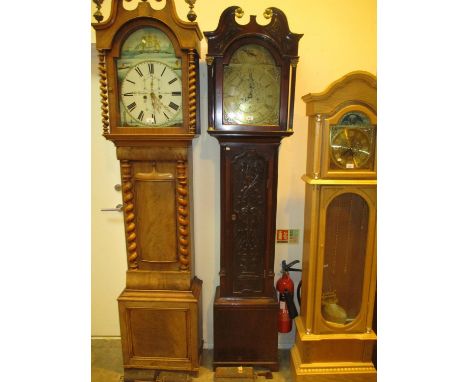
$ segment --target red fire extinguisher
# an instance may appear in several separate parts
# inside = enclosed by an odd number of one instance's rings
[[[283,259],[282,264],[281,278],[277,280],[276,288],[279,293],[279,299],[280,307],[278,315],[278,331],[281,333],[287,333],[291,331],[292,327],[292,320],[299,315],[294,303],[294,284],[289,275],[289,271],[301,271],[291,267],[300,261],[296,260],[288,264]]]

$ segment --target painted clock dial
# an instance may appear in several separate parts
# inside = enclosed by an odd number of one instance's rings
[[[371,124],[369,119],[364,113],[358,112],[349,112],[342,117],[338,124],[330,126],[330,145],[331,167],[349,170],[358,169],[367,169],[373,167],[374,154],[375,126]]]
[[[223,90],[223,124],[256,125],[279,125],[280,75],[280,69],[267,49],[260,45],[250,44],[241,47],[235,51],[228,65],[224,67]]]
[[[175,54],[172,44],[166,34],[156,28],[146,27],[133,32],[125,41],[122,47],[121,56],[117,61],[119,83],[120,111],[120,126],[125,127],[163,127],[176,126],[182,124],[182,96],[181,61]]]

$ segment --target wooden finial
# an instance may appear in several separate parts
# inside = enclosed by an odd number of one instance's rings
[[[102,6],[102,4],[104,0],[93,0],[93,1],[96,5],[97,9],[94,13],[93,16],[99,24],[103,19],[103,16],[100,10]]]
[[[197,16],[195,12],[193,11],[194,5],[196,1],[197,0],[185,0],[186,3],[190,5],[189,6],[190,9],[187,15],[188,20],[192,22],[193,22],[196,20]]]
[[[242,18],[244,14],[244,12],[242,8],[240,7],[238,7],[235,11],[235,16],[238,18]]]
[[[263,15],[265,18],[266,19],[270,19],[272,17],[273,13],[272,9],[270,8],[266,8],[263,14]]]

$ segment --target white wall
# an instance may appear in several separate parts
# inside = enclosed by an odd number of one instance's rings
[[[304,185],[300,178],[305,173],[307,119],[305,115],[305,106],[301,99],[304,94],[322,91],[332,82],[351,71],[364,70],[376,74],[376,0],[291,0],[287,2],[280,0],[238,0],[234,2],[223,0],[197,0],[195,7],[201,31],[215,30],[223,9],[234,4],[244,8],[245,15],[241,22],[246,22],[249,14],[256,14],[261,23],[265,23],[262,14],[266,7],[274,6],[285,12],[292,32],[305,34],[300,41],[294,119],[294,135],[284,139],[280,147],[277,217],[277,228],[301,228],[300,244],[276,244],[275,272],[279,272],[281,260],[291,261],[302,258],[302,239],[304,196]],[[101,136],[102,131],[96,63],[93,63],[92,82],[92,294],[92,336],[119,336],[119,329],[116,298],[124,287],[126,265],[122,215],[117,213],[103,213],[98,210],[104,207],[112,207],[121,202],[121,195],[113,189],[114,184],[121,182],[114,146]],[[206,347],[212,347],[213,341],[212,307],[215,289],[219,282],[219,253],[220,243],[219,146],[216,139],[207,135],[206,66],[204,59],[207,47],[206,41],[202,41],[201,64],[201,135],[193,141],[194,173],[194,202],[195,268],[197,276],[203,280],[203,335]],[[280,347],[290,347],[294,340],[294,330],[288,334],[281,334],[279,338]],[[179,15],[183,20],[189,8],[184,0],[175,0]],[[296,286],[301,274],[291,273]],[[104,3],[104,12],[108,12],[109,0]]]

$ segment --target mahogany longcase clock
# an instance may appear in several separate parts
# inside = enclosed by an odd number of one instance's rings
[[[110,17],[105,21],[99,11],[102,1],[96,1],[98,8],[95,17],[99,22],[92,24],[96,31],[96,47],[99,53],[99,61],[104,137],[114,142],[121,170],[123,207],[128,269],[126,276],[126,286],[118,299],[125,380],[154,380],[157,370],[176,370],[197,373],[202,346],[201,317],[201,300],[202,282],[194,276],[193,231],[191,197],[192,167],[192,139],[198,135],[198,68],[200,45],[203,36],[196,23],[181,21],[177,15],[173,0],[166,0],[163,8],[155,11],[146,0],[141,0],[133,10],[126,10],[122,0],[112,0]],[[193,21],[196,16],[191,8],[188,18]]]
[[[282,11],[276,8],[268,8],[263,15],[271,21],[263,26],[257,23],[255,16],[250,16],[250,22],[244,25],[238,24],[235,18],[243,15],[242,9],[234,6],[226,9],[220,17],[219,24],[215,31],[204,33],[208,41],[207,63],[208,67],[209,128],[208,133],[217,138],[221,149],[221,240],[220,285],[216,290],[214,305],[214,366],[242,364],[267,367],[274,371],[278,369],[277,349],[278,345],[277,325],[278,303],[274,287],[274,256],[278,166],[278,151],[281,139],[293,133],[292,127],[295,78],[298,59],[298,43],[302,35],[290,32],[286,17]]]
[[[291,351],[292,372],[296,381],[334,381],[353,382],[376,381],[376,370],[372,362],[372,355],[376,340],[376,335],[372,328],[376,287],[376,216],[377,158],[376,154],[377,120],[376,77],[366,72],[353,72],[333,83],[324,93],[304,95],[309,123],[307,154],[307,172],[302,178],[306,184],[301,311],[296,320],[296,342]]]

